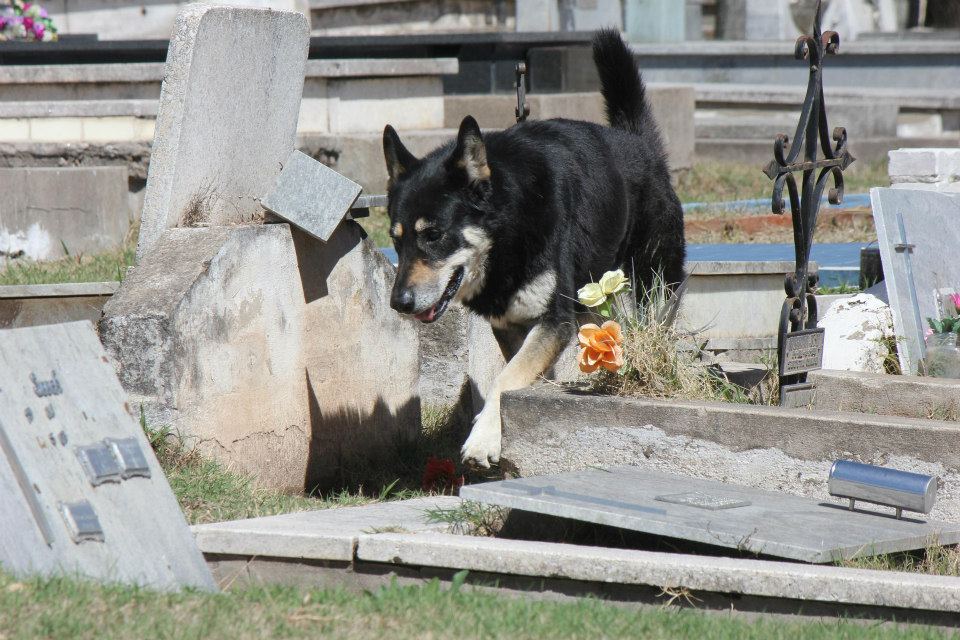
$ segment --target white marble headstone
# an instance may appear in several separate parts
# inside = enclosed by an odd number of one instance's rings
[[[941,318],[943,290],[960,289],[960,217],[960,197],[927,191],[903,189],[875,188],[870,191],[873,215],[877,232],[885,281],[893,317],[900,365],[904,374],[917,374],[920,362],[924,356],[924,334],[927,327],[927,318]]]

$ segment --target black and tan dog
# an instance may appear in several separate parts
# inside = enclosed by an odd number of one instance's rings
[[[611,127],[564,119],[524,122],[500,132],[482,134],[473,117],[463,119],[457,139],[418,160],[403,145],[393,127],[385,127],[384,150],[390,180],[389,199],[390,231],[399,257],[398,274],[392,292],[391,307],[427,323],[437,320],[454,300],[489,320],[507,363],[490,390],[462,451],[464,461],[486,466],[499,460],[501,446],[500,393],[529,385],[555,362],[576,331],[576,289],[610,269],[622,268],[637,279],[636,286],[648,288],[657,272],[668,283],[682,282],[685,253],[682,208],[673,190],[660,137],[644,97],[644,86],[634,59],[616,31],[599,31],[592,48]]]

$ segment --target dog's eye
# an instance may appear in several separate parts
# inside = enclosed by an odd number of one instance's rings
[[[429,227],[424,229],[421,235],[428,242],[435,242],[439,240],[442,236],[442,232],[438,229],[434,227]]]

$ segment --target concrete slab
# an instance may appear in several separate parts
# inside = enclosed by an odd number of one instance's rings
[[[665,589],[685,587],[695,593],[712,592],[762,596],[786,599],[954,612],[960,609],[960,578],[899,572],[856,569],[784,562],[677,554],[433,533],[407,534],[386,533],[360,536],[356,557],[363,561],[423,567],[468,569],[473,572],[575,580],[601,584],[649,585]]]
[[[278,217],[291,223],[317,239],[325,242],[348,213],[361,191],[359,185],[298,150],[293,150],[283,164],[283,168],[273,188],[262,201],[263,206]]]
[[[204,554],[235,555],[297,559],[348,561],[353,559],[357,541],[361,535],[388,532],[396,533],[445,532],[450,528],[447,523],[428,523],[426,513],[430,509],[451,509],[460,504],[461,498],[446,496],[434,496],[409,500],[279,515],[275,516],[192,526],[192,530],[198,545]]]
[[[898,520],[886,514],[848,510],[838,505],[779,493],[627,467],[606,470],[594,469],[565,474],[518,479],[461,487],[461,497],[468,500],[686,540],[808,562],[820,563],[927,547],[931,544],[954,544],[960,541],[960,525],[921,520],[913,516]]]
[[[960,380],[919,376],[904,376],[823,369],[809,374],[807,379],[817,386],[815,408],[836,411],[857,411],[861,413],[956,420],[960,418]]]
[[[212,577],[191,537],[183,515],[106,354],[90,322],[79,322],[52,326],[2,331],[0,344],[0,402],[0,482],[0,565],[16,574],[72,574],[162,589],[189,587],[214,589]]]
[[[0,329],[17,328],[86,320],[96,322],[100,319],[103,306],[119,287],[119,282],[99,282],[97,283],[61,283],[38,285],[14,285],[0,286]]]
[[[501,405],[504,438],[501,465],[522,476],[548,475],[594,467],[630,465],[657,471],[726,482],[824,500],[828,499],[826,480],[832,461],[842,457],[939,477],[943,482],[931,518],[960,523],[960,459],[955,444],[960,434],[960,422],[817,410],[800,410],[729,403],[603,396],[545,385],[503,394]]]
[[[171,40],[160,99],[137,252],[138,260],[156,243],[165,229],[206,223],[215,225],[248,221],[261,212],[259,199],[268,191],[295,142],[309,40],[309,28],[305,17],[300,13],[199,4],[186,5],[179,13]]]
[[[885,279],[898,345],[898,356],[903,373],[909,375],[917,374],[925,354],[924,335],[927,317],[940,318],[938,289],[960,286],[960,264],[952,260],[944,260],[944,256],[952,255],[960,241],[960,234],[956,222],[960,214],[960,197],[920,190],[875,188],[871,190],[871,201]]]

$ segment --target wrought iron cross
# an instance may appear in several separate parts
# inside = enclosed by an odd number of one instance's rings
[[[785,281],[786,298],[781,314],[778,345],[779,359],[783,362],[786,334],[792,331],[815,328],[817,324],[817,306],[812,290],[816,288],[817,278],[809,274],[809,260],[820,202],[828,181],[832,176],[833,184],[828,196],[831,203],[839,204],[843,197],[843,171],[856,159],[848,152],[846,130],[842,127],[833,128],[831,144],[822,87],[822,66],[827,56],[838,52],[840,37],[835,31],[821,32],[821,4],[818,0],[812,35],[801,36],[796,40],[795,55],[797,60],[807,59],[809,66],[809,76],[806,94],[792,143],[787,135],[779,134],[774,144],[774,158],[763,172],[774,181],[772,196],[772,212],[782,214],[785,210],[783,191],[785,185],[788,190],[792,217],[796,260],[794,273],[787,275]],[[781,377],[781,386],[805,382],[807,376],[803,374]],[[799,189],[794,172],[802,172],[802,185]],[[821,150],[823,158],[817,159]]]

